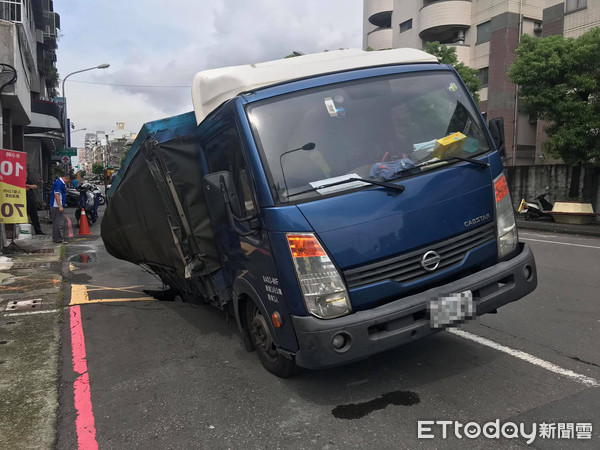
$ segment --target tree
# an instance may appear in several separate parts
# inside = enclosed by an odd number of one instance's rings
[[[569,198],[578,196],[579,175],[583,164],[600,165],[600,28],[595,28],[575,39],[561,36],[550,36],[544,39],[540,39],[524,35],[517,49],[517,58],[508,71],[509,78],[518,85],[523,105],[529,114],[548,123],[545,129],[548,137],[543,144],[544,151],[574,167],[569,194]]]
[[[451,46],[442,45],[437,41],[432,42],[428,42],[425,47],[425,51],[437,57],[439,62],[442,63],[447,64],[455,68],[458,73],[465,83],[468,89],[477,103],[479,102],[479,97],[478,92],[481,88],[481,82],[478,76],[478,71],[467,66],[463,63],[458,61],[458,58],[456,54],[456,48]]]
[[[102,177],[104,173],[104,168],[102,164],[100,163],[94,163],[92,166],[92,174]]]
[[[120,163],[120,165],[122,168],[124,164],[129,152],[131,148],[131,146],[127,146],[124,150]]]

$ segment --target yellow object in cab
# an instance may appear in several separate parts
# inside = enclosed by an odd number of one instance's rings
[[[463,146],[467,136],[459,132],[456,132],[445,137],[437,140],[434,146],[432,156],[436,157],[440,159],[450,156],[461,150]]]

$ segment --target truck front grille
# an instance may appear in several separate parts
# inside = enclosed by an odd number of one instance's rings
[[[344,271],[344,275],[349,289],[355,288],[377,282],[391,280],[401,283],[406,283],[457,265],[461,262],[469,251],[483,244],[495,239],[494,223],[491,223],[471,231],[462,234],[403,254],[397,255],[385,260]],[[426,271],[421,265],[421,260],[424,254],[431,250],[437,252],[441,257],[439,265],[434,272]]]

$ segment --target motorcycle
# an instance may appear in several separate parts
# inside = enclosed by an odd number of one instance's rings
[[[80,196],[80,192],[77,189],[73,188],[67,188],[66,205],[68,207],[77,207],[79,203]]]
[[[79,193],[79,198],[75,215],[78,225],[80,218],[82,208],[85,212],[89,226],[91,226],[98,220],[98,208],[100,204],[100,199],[102,195],[99,188],[87,182],[85,182],[76,189]]]
[[[553,205],[547,198],[549,193],[539,194],[533,201],[527,201],[523,198],[518,209],[518,213],[524,216],[525,220],[546,219],[554,220],[552,216],[549,212],[552,211]]]

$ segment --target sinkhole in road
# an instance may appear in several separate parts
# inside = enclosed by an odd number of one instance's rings
[[[96,261],[97,257],[95,252],[86,252],[82,253],[71,256],[68,258],[70,262],[81,263],[90,263]]]

